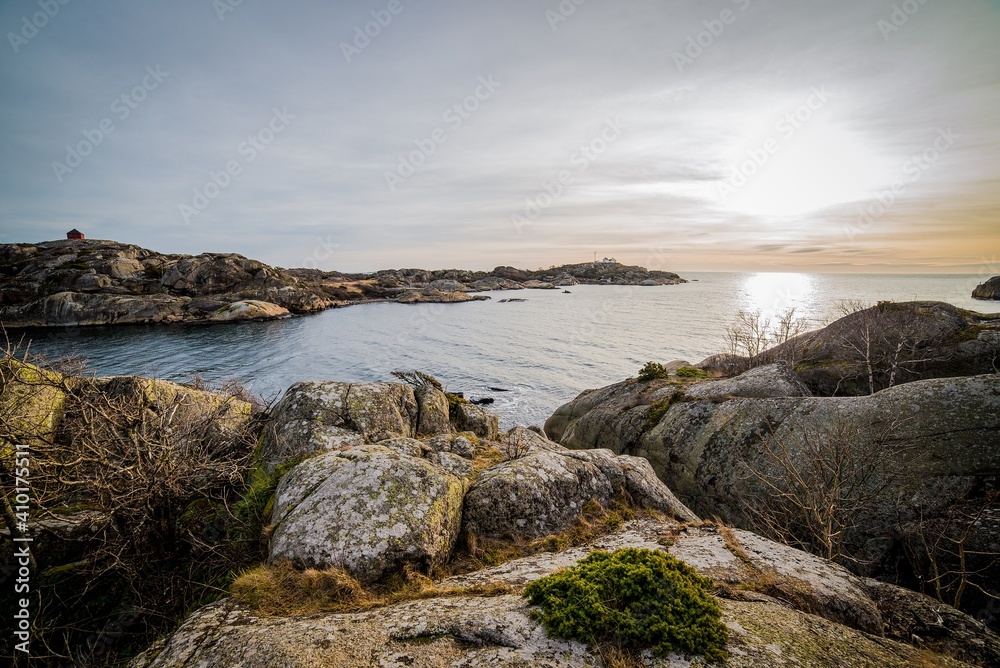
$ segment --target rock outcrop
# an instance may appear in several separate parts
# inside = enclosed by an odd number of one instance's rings
[[[996,276],[977,286],[972,293],[973,299],[988,300],[1000,300],[1000,276]]]
[[[498,266],[492,273],[453,269],[431,271],[420,269],[383,270],[373,274],[352,274],[314,269],[281,269],[232,253],[204,253],[198,256],[161,254],[138,246],[103,240],[66,240],[29,244],[0,244],[0,323],[9,328],[117,324],[195,322],[228,322],[279,318],[367,301],[392,301],[409,304],[432,303],[460,303],[490,299],[485,295],[469,294],[477,291],[540,288],[599,282],[620,284],[667,285],[686,282],[675,274],[616,264],[603,265],[588,263],[531,271]]]
[[[818,330],[804,334],[762,353],[753,364],[785,360],[791,361],[799,378],[818,396],[843,396],[868,394],[893,385],[922,379],[994,373],[1000,356],[1000,317],[972,312],[942,302],[883,302],[871,307],[851,313]],[[705,370],[730,374],[745,367],[749,360],[723,355],[710,358],[697,365]]]
[[[667,550],[719,584],[718,597],[729,632],[727,666],[745,668],[789,666],[876,668],[930,664],[945,666],[991,665],[1000,659],[1000,639],[970,618],[918,594],[908,593],[886,584],[872,590],[865,581],[828,562],[743,532],[725,532],[711,525],[687,527],[674,522],[650,519],[628,522],[617,531],[582,547],[524,558],[436,583],[448,595],[394,604],[366,612],[314,615],[307,617],[260,617],[230,598],[195,611],[174,634],[158,642],[132,663],[133,668],[171,668],[186,665],[240,665],[246,668],[322,666],[356,668],[376,665],[427,668],[442,666],[549,666],[553,668],[606,667],[599,652],[578,642],[552,638],[530,616],[531,609],[519,593],[525,584],[574,564],[595,549],[614,550],[627,547]],[[917,641],[911,634],[914,621],[937,609],[936,632]],[[689,657],[644,655],[646,665],[663,667],[690,665]],[[470,588],[489,588],[506,594],[475,596]]]

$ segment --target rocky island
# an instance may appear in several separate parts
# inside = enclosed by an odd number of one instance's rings
[[[973,299],[988,300],[1000,300],[1000,276],[996,276],[977,286],[972,293]]]
[[[914,341],[894,339],[889,333],[873,349],[922,351],[905,359],[907,373],[893,376],[879,359],[874,392],[863,383],[833,384],[829,377],[867,377],[872,359],[859,359],[838,332],[858,333],[844,322],[755,357],[648,364],[636,378],[586,392],[554,413],[543,428],[498,430],[497,416],[446,391],[431,375],[401,371],[391,383],[296,382],[273,407],[261,404],[236,386],[219,391],[138,377],[95,378],[32,364],[9,353],[0,365],[0,457],[14,460],[14,443],[30,446],[40,523],[34,535],[33,566],[47,617],[37,632],[55,658],[93,666],[130,657],[134,668],[179,666],[983,666],[1000,664],[1000,637],[992,597],[1000,571],[1000,320],[920,302],[885,310],[911,324]],[[630,578],[629,561],[657,557],[674,576],[681,622],[661,622],[658,633],[631,639],[577,635],[542,615],[557,600],[539,597],[537,583],[565,582],[616,558],[623,568],[615,578]],[[833,503],[819,534],[781,499]],[[6,511],[5,545],[23,533]],[[713,628],[708,636],[692,637],[686,629]]]
[[[581,283],[654,286],[685,283],[677,274],[612,263],[587,263],[530,271],[501,266],[490,272],[408,269],[379,271],[373,274],[351,274],[313,269],[281,269],[232,253],[204,253],[197,256],[166,254],[119,242],[78,238],[32,244],[0,244],[0,321],[6,328],[147,323],[210,323],[279,318],[372,301],[456,303],[489,298],[475,293],[494,290],[549,289]]]

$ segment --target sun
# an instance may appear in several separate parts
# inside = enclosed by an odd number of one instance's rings
[[[720,192],[722,207],[736,212],[763,217],[803,215],[832,206],[868,199],[893,180],[896,168],[855,133],[820,118],[813,118],[799,128],[786,125],[756,146],[735,148],[731,153],[733,170]]]

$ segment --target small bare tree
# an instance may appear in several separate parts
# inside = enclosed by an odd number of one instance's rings
[[[868,393],[872,394],[905,381],[911,376],[917,375],[922,365],[943,360],[939,336],[924,329],[926,319],[917,312],[904,306],[884,301],[871,306],[859,300],[847,300],[839,303],[838,307],[844,316],[843,332],[838,339],[851,358],[862,367]]]
[[[799,349],[795,342],[797,337],[805,331],[805,323],[797,317],[795,308],[789,308],[777,314],[777,319],[774,323],[759,310],[750,311],[742,309],[738,312],[735,322],[726,328],[727,353],[736,366],[735,371],[740,372],[781,359],[786,360],[794,365],[799,359]],[[779,352],[771,352],[775,346],[780,346]]]

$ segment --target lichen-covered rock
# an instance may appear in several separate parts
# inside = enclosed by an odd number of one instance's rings
[[[496,440],[499,434],[499,421],[497,415],[481,407],[467,403],[460,403],[457,407],[457,416],[456,425],[459,431],[470,431],[480,438],[488,440]]]
[[[475,445],[467,438],[463,436],[456,436],[449,444],[449,451],[454,454],[467,459],[471,459],[474,457],[476,450]]]
[[[466,499],[465,526],[474,534],[493,537],[524,535],[541,536],[569,529],[576,521],[584,505],[593,499],[606,506],[614,499],[627,501],[638,507],[651,508],[684,521],[694,521],[698,519],[658,478],[648,462],[639,458],[616,455],[608,450],[572,451],[528,429],[516,427],[506,433],[499,447],[510,459],[485,471],[472,486]]]
[[[418,415],[417,434],[421,435],[446,433],[452,429],[449,418],[449,407],[447,397],[443,391],[432,387],[426,387],[416,393],[418,408]]]
[[[0,416],[11,437],[21,443],[35,443],[50,439],[56,430],[63,414],[68,396],[63,385],[63,375],[9,358],[0,361]],[[4,458],[5,465],[11,470],[13,465]],[[5,452],[4,443],[0,440],[0,452]]]
[[[595,450],[577,451],[567,450],[563,454],[569,457],[581,459],[595,465],[608,479],[616,495],[624,496],[627,501],[637,507],[654,509],[682,521],[695,521],[699,518],[679,500],[673,493],[657,476],[648,461],[642,458],[623,455],[615,455],[611,450]]]
[[[483,472],[470,489],[466,497],[464,527],[475,535],[502,538],[520,535],[529,536],[543,536],[561,531],[573,525],[588,502],[593,499],[606,506],[614,496],[612,485],[596,466],[584,461],[549,452],[541,452],[495,466]]]
[[[828,562],[767,541],[755,543],[744,533],[737,534],[744,547],[727,543],[718,529],[685,527],[674,522],[645,519],[625,523],[618,531],[586,545],[555,553],[543,553],[439,582],[443,590],[489,585],[519,590],[527,583],[579,562],[595,549],[612,550],[629,547],[669,551],[717,582],[724,622],[729,629],[728,658],[718,665],[733,668],[772,668],[796,666],[819,668],[901,668],[918,665],[968,668],[972,665],[996,665],[1000,657],[1000,638],[942,603],[928,607],[939,611],[937,632],[913,637],[914,620],[894,614],[880,618],[874,603],[903,591],[890,586],[876,598],[867,597],[865,583]],[[294,617],[259,617],[230,599],[208,605],[192,614],[172,636],[160,641],[133,662],[132,668],[180,668],[184,666],[220,666],[308,668],[368,668],[372,666],[426,668],[532,668],[606,668],[601,653],[580,643],[553,638],[531,617],[527,600],[515,594],[491,596],[454,595],[400,603],[365,612]],[[643,663],[654,668],[681,668],[700,664],[698,658],[643,654]],[[921,595],[904,592],[900,611],[920,612]],[[676,537],[672,546],[664,547],[664,535]],[[744,550],[745,561],[730,549]],[[844,613],[854,606],[858,614]]]
[[[464,479],[468,479],[473,476],[474,470],[471,462],[468,460],[450,452],[434,452],[426,454],[426,459],[452,475]]]
[[[333,566],[345,568],[365,583],[373,581],[408,564],[429,570],[448,558],[457,538],[460,526],[465,485],[460,478],[429,462],[375,445],[367,445],[313,457],[296,466],[283,477],[276,492],[271,521],[275,526],[269,546],[269,560],[289,559],[299,564],[323,568]]]
[[[401,437],[412,437],[415,433],[418,411],[417,402],[411,386],[397,383],[344,383],[328,381],[304,381],[292,385],[274,408],[264,430],[259,457],[269,471],[279,464],[325,452],[343,450],[367,443]]]

